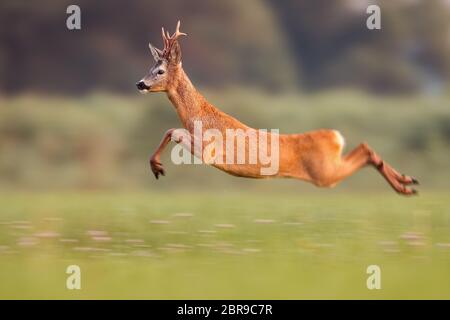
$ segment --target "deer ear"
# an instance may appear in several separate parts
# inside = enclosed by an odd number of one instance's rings
[[[172,47],[170,53],[170,62],[175,64],[179,64],[181,61],[181,49],[179,44],[177,40]]]
[[[162,51],[153,46],[150,42],[149,44],[149,48],[155,61],[157,61],[161,59],[162,55]]]

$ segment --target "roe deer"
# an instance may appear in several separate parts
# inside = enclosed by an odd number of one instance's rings
[[[295,178],[307,181],[321,187],[331,187],[360,169],[368,165],[374,167],[386,180],[394,190],[400,194],[407,195],[417,194],[416,190],[406,186],[419,183],[416,179],[399,173],[380,158],[378,154],[365,143],[359,145],[348,154],[342,155],[344,140],[341,134],[335,130],[322,129],[301,134],[281,134],[276,137],[279,141],[279,171],[273,177]],[[182,68],[181,57],[181,51],[178,38],[186,34],[179,32],[180,22],[178,21],[175,33],[171,35],[162,28],[162,36],[164,44],[163,50],[158,49],[149,43],[149,47],[153,57],[156,62],[145,77],[136,84],[141,93],[154,92],[166,92],[169,99],[174,106],[183,126],[191,136],[192,140],[184,143],[191,144],[195,138],[193,134],[195,121],[201,121],[205,129],[215,129],[223,133],[228,129],[257,130],[250,128],[231,116],[221,111],[207,101],[195,88]],[[253,164],[214,164],[212,165],[234,176],[256,178],[263,178],[267,177],[260,173],[261,163],[257,162]],[[150,159],[151,170],[157,179],[166,174],[160,161],[160,155],[171,139],[177,143],[184,141],[181,137],[174,137],[177,129],[170,129],[165,134],[159,146]],[[250,148],[249,144],[245,144],[245,149]]]

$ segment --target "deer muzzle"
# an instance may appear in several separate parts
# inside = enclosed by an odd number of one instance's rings
[[[136,86],[138,90],[148,90],[151,88],[145,84],[144,81],[140,81],[136,83]]]

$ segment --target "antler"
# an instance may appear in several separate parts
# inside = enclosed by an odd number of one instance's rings
[[[168,57],[170,53],[171,49],[177,40],[180,36],[187,36],[187,34],[185,33],[180,32],[179,27],[180,29],[180,20],[178,20],[175,33],[173,33],[171,37],[169,33],[170,32],[165,31],[163,27],[162,28],[162,36],[164,44],[163,55],[164,57]]]

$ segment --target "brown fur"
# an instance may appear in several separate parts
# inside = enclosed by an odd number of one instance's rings
[[[295,178],[307,181],[321,187],[331,187],[366,165],[370,165],[377,169],[397,193],[408,195],[417,193],[414,189],[409,189],[406,185],[418,183],[416,179],[400,174],[386,163],[365,143],[361,144],[348,154],[342,156],[343,142],[338,131],[325,129],[298,134],[279,135],[279,170],[277,174],[271,177]],[[171,63],[169,57],[166,77],[162,80],[153,84],[149,91],[165,91],[175,108],[183,126],[193,135],[194,121],[201,120],[203,125],[203,130],[212,129],[217,129],[225,136],[225,129],[241,129],[246,130],[250,128],[236,119],[218,109],[207,101],[194,87],[182,68],[180,60],[181,54],[177,41],[169,55],[177,58],[177,63]],[[212,164],[216,167],[232,175],[253,178],[264,178],[268,177],[260,174],[261,165],[259,162],[255,164]],[[160,154],[171,139],[174,129],[167,131],[158,148],[150,159],[151,168],[156,178],[165,173],[160,160]],[[169,40],[176,41],[177,36],[175,36]],[[245,145],[247,154],[249,145]],[[235,144],[235,155],[237,146]]]

